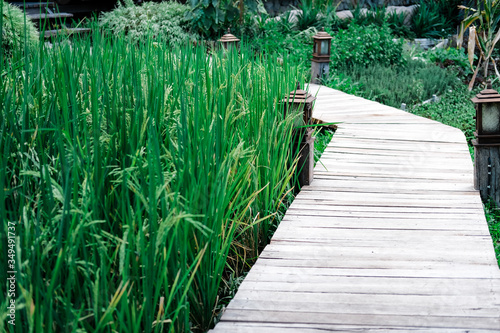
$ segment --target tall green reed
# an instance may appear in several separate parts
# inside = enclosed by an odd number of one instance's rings
[[[208,52],[200,47],[186,46],[172,49],[159,39],[148,38],[143,44],[129,43],[126,38],[108,38],[96,31],[89,37],[47,45],[2,59],[0,70],[1,79],[0,149],[3,157],[0,162],[0,214],[2,221],[0,249],[6,259],[6,221],[17,222],[17,326],[7,326],[5,307],[0,308],[0,329],[15,332],[87,331],[122,332],[204,331],[213,324],[221,285],[230,273],[239,273],[258,252],[267,240],[283,208],[283,201],[290,193],[297,153],[291,150],[294,114],[284,119],[280,99],[291,90],[300,76],[296,68],[286,62],[280,67],[272,57],[257,58],[245,48],[239,52]],[[5,296],[3,283],[0,290]]]

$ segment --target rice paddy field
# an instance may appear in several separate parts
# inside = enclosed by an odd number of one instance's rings
[[[280,100],[303,78],[297,67],[286,61],[279,65],[273,56],[259,57],[244,48],[239,52],[209,51],[201,46],[188,46],[172,49],[160,40],[150,38],[139,44],[95,32],[86,38],[15,50],[0,59],[0,152],[0,217],[3,221],[0,233],[1,264],[16,272],[16,326],[8,326],[8,300],[2,297],[0,303],[0,331],[23,332],[203,332],[214,323],[223,293],[264,247],[292,196],[298,152],[292,149],[294,125],[301,116],[295,113],[284,114]],[[7,269],[0,268],[0,294],[7,295]]]

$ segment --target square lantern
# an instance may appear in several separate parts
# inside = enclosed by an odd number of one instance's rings
[[[308,93],[304,90],[302,90],[299,83],[297,83],[297,87],[295,91],[290,92],[288,96],[283,99],[282,102],[285,103],[285,116],[288,109],[290,108],[292,112],[295,112],[303,110],[303,118],[304,124],[309,124],[311,123],[313,107],[313,102],[317,99]]]
[[[482,91],[471,100],[476,104],[476,132],[473,133],[477,139],[473,144],[491,144],[500,145],[500,94],[496,91],[492,89],[490,80],[488,82],[487,89]]]
[[[330,60],[331,48],[331,43],[332,37],[322,28],[317,34],[313,36],[314,45],[313,48],[313,57],[312,61],[314,62],[321,63],[326,62],[327,64]]]
[[[228,28],[227,31],[227,33],[221,37],[222,38],[218,40],[222,45],[224,49],[229,50],[236,48],[240,45],[239,44],[240,39],[239,39],[230,33],[230,28]]]

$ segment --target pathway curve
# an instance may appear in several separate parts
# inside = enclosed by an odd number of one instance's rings
[[[478,192],[473,189],[473,167],[464,135],[457,129],[383,105],[321,86],[313,116],[327,122],[343,122],[315,168],[315,181],[301,191],[289,209],[274,236],[244,281],[213,332],[313,332],[336,331],[371,332],[500,332],[500,275]],[[310,85],[313,93],[319,86]]]

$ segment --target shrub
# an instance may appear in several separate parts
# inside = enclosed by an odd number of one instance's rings
[[[26,35],[26,41],[28,42],[28,46],[37,44],[39,37],[38,32],[31,20],[26,18],[24,12],[17,7],[2,1],[1,6],[2,17],[0,17],[2,33],[1,34],[2,39],[1,48],[4,54],[11,54],[16,49],[23,50],[25,46],[25,33]]]
[[[419,8],[412,18],[412,29],[417,37],[430,38],[440,38],[448,35],[449,33],[448,29],[452,23],[447,17],[442,15],[440,11],[440,7],[438,3],[433,1],[421,1]]]
[[[286,23],[286,19],[278,21],[274,20],[267,20],[266,16],[254,17],[253,27],[241,38],[244,40],[250,40],[249,47],[256,53],[278,53],[282,59],[285,57],[293,64],[299,66],[302,72],[310,73],[310,64],[309,60],[312,55],[313,43],[312,36],[318,31],[312,27],[303,31],[291,31],[290,25]]]
[[[402,64],[404,60],[402,56],[403,46],[402,41],[393,41],[393,37],[390,30],[386,24],[379,27],[373,25],[365,26],[361,26],[354,24],[350,24],[347,30],[339,30],[338,33],[331,33],[333,37],[331,49],[332,49],[331,60],[333,67],[337,67],[358,65],[367,66],[375,64],[385,65]]]
[[[406,17],[405,13],[399,13],[393,12],[386,15],[386,20],[387,24],[395,36],[400,37],[407,39],[415,39],[415,33],[411,29],[410,25],[405,24]]]
[[[319,16],[320,14],[319,10],[314,5],[312,0],[301,0],[299,7],[297,8],[301,10],[297,17],[298,21],[297,22],[297,27],[299,31],[305,30],[311,27],[318,28],[323,25],[323,20],[322,16]]]
[[[409,61],[405,66],[386,66],[378,64],[372,65],[367,67],[359,65],[339,68],[332,73],[333,78],[328,79],[326,83],[328,86],[369,99],[374,100],[387,105],[399,108],[402,103],[410,105],[422,102],[423,100],[431,98],[433,94],[441,94],[460,83],[454,75],[448,71],[434,65],[430,65],[417,61]],[[344,78],[339,85],[336,77]],[[346,82],[351,82],[351,85],[345,85]]]
[[[128,36],[133,41],[139,41],[144,40],[146,36],[153,36],[153,38],[164,39],[171,45],[183,43],[195,37],[189,33],[189,22],[186,18],[186,14],[189,10],[189,7],[175,2],[165,2],[161,3],[147,2],[142,5],[137,5],[133,4],[132,0],[125,0],[123,6],[120,2],[117,8],[110,12],[103,14],[100,19],[100,26],[115,35],[120,36],[124,34]]]

